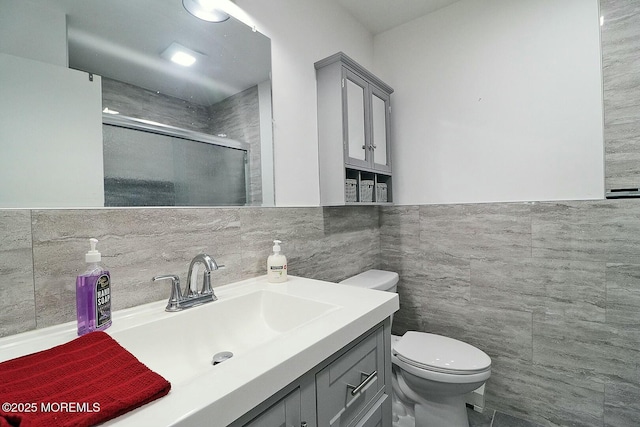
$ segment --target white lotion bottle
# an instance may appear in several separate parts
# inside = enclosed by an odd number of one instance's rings
[[[285,256],[279,252],[281,251],[280,245],[281,241],[274,239],[273,254],[268,257],[267,262],[267,274],[268,282],[273,283],[279,283],[287,281],[287,260]]]

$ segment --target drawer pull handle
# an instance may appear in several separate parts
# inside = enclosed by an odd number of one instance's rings
[[[353,389],[351,391],[351,395],[354,396],[360,392],[363,389],[371,382],[376,379],[377,375],[377,371],[373,371],[372,373],[368,375],[363,373],[363,375],[367,375],[366,377],[358,386],[354,386],[349,384],[347,384],[347,388]]]

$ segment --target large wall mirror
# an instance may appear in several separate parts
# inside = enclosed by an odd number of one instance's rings
[[[217,23],[203,21],[186,11],[181,0],[1,0],[0,5],[0,208],[151,206],[274,205],[271,96],[271,40],[233,17]],[[178,51],[190,55],[195,61],[189,66],[171,60]]]

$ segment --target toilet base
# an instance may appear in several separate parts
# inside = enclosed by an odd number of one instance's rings
[[[414,406],[415,416],[415,427],[469,427],[468,417],[464,400],[464,396],[456,396],[443,398],[438,401],[424,401]]]
[[[413,406],[413,408],[409,408],[402,402],[394,396],[392,409],[393,415],[393,427],[469,427],[468,416],[464,399],[460,402],[456,401],[444,402],[429,402],[426,404],[418,404]]]
[[[393,404],[391,410],[392,413],[393,427],[415,427],[416,423],[416,418],[413,414],[413,412],[409,413],[408,408],[401,402],[397,398],[393,392]]]
[[[416,394],[414,390],[407,385],[405,375],[409,375],[393,365],[392,386],[392,403],[393,423],[394,427],[469,427],[465,398],[465,394],[447,395],[429,394],[429,400]]]

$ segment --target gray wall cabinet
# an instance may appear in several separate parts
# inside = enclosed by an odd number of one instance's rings
[[[233,423],[232,427],[360,427],[371,426],[390,427],[392,423],[391,400],[390,321],[387,319],[333,355],[263,403]]]
[[[318,123],[321,203],[326,206],[354,203],[392,203],[391,190],[391,133],[390,118],[391,110],[390,99],[393,89],[350,58],[341,52],[315,63],[317,80],[318,100]]]

